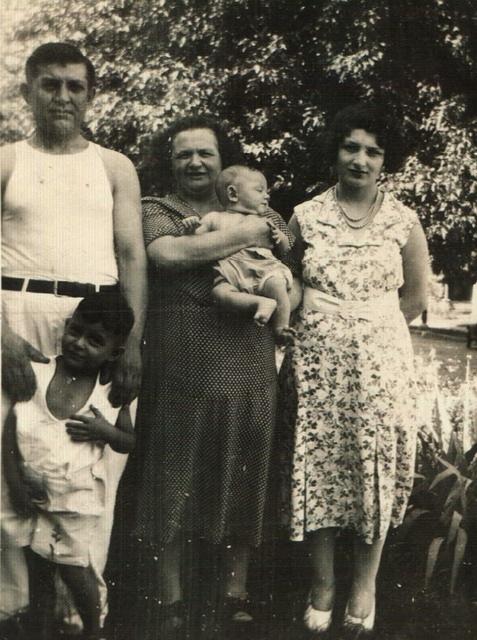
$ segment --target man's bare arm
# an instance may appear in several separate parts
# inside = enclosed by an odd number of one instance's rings
[[[0,160],[1,182],[1,188],[2,204],[3,206],[3,200],[5,193],[6,187],[11,176],[12,175],[15,162],[15,153],[13,145],[6,145],[1,147],[0,148]],[[2,211],[4,210],[2,205]]]
[[[106,151],[106,165],[113,189],[114,207],[113,212],[114,238],[121,290],[134,312],[135,322],[127,342],[125,352],[115,368],[111,401],[116,406],[126,404],[134,399],[139,391],[141,370],[140,348],[144,325],[147,301],[147,262],[143,239],[139,181],[133,165],[125,156],[113,151]]]

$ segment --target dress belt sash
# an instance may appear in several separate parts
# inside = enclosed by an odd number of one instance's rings
[[[308,310],[317,311],[324,313],[338,314],[342,315],[371,321],[377,317],[389,316],[400,312],[398,290],[393,290],[389,291],[382,296],[364,301],[356,300],[347,300],[341,299],[311,287],[305,287],[303,297],[303,307]]]

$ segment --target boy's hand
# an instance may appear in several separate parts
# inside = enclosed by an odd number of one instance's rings
[[[70,420],[66,424],[66,431],[74,442],[93,442],[97,441],[108,442],[115,429],[104,417],[98,409],[92,405],[89,406],[94,415],[90,416],[75,414],[71,416]]]
[[[17,487],[13,490],[10,486],[9,493],[9,498],[15,512],[19,515],[25,517],[30,517],[37,511],[35,503],[31,497],[25,485],[23,488]]]
[[[269,221],[270,230],[270,234],[275,248],[281,251],[285,252],[289,251],[290,247],[290,243],[286,235],[276,227],[276,225]]]
[[[182,223],[184,227],[186,235],[187,234],[193,234],[194,232],[200,225],[201,224],[199,216],[188,216],[182,220]]]
[[[41,480],[36,474],[30,474],[26,467],[21,474],[21,481],[10,483],[9,488],[10,500],[16,512],[25,517],[31,516],[43,505],[47,502],[48,498],[45,489]]]

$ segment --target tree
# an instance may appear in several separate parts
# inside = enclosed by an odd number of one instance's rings
[[[330,116],[343,105],[362,99],[378,100],[401,119],[413,151],[403,171],[391,180],[398,196],[417,209],[428,234],[435,270],[444,272],[447,279],[477,278],[475,191],[477,167],[474,134],[477,100],[472,88],[477,82],[477,31],[472,0],[304,0],[293,2],[286,0],[78,0],[73,3],[53,0],[37,2],[15,33],[14,56],[7,59],[7,76],[2,85],[8,96],[2,108],[3,140],[15,138],[25,133],[27,120],[12,92],[18,81],[20,63],[36,44],[57,38],[77,43],[95,62],[101,84],[89,124],[97,141],[125,152],[139,165],[150,135],[179,116],[205,110],[229,121],[242,140],[250,157],[265,169],[273,186],[275,207],[286,213],[328,179],[328,168],[323,166],[317,142]],[[155,185],[143,184],[146,193]]]

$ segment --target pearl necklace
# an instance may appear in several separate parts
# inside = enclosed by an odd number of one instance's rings
[[[379,191],[377,191],[374,199],[364,216],[358,218],[354,218],[349,215],[341,204],[338,199],[337,192],[337,186],[335,186],[334,191],[334,198],[337,205],[344,218],[346,223],[350,228],[358,230],[363,228],[368,225],[376,213],[378,198]]]

